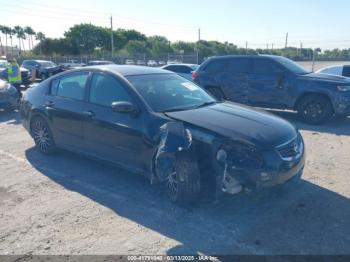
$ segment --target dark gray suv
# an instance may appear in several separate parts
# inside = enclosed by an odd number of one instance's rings
[[[207,60],[193,73],[193,80],[210,92],[219,99],[224,99],[259,107],[294,110],[298,112],[302,120],[311,124],[318,124],[335,115],[346,116],[350,115],[350,80],[344,77],[338,76],[314,73],[309,72],[294,62],[286,58],[278,56],[262,55],[257,56],[230,56],[214,57]]]

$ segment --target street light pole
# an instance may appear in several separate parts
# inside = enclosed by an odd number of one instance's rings
[[[114,44],[113,29],[113,19],[112,14],[110,18],[111,28],[111,55],[112,59],[114,55]]]

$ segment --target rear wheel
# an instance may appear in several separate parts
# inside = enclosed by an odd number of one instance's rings
[[[51,154],[55,152],[56,148],[54,140],[50,129],[47,123],[43,118],[39,117],[36,117],[32,120],[31,125],[31,133],[36,145],[36,146],[41,153],[46,154]]]
[[[211,88],[207,88],[208,92],[210,92],[216,99],[220,100],[224,100],[225,98],[225,97],[222,91],[218,88],[214,87],[209,87]]]
[[[309,95],[302,98],[297,107],[298,113],[302,120],[307,123],[310,124],[319,124],[330,118],[332,114],[332,106],[328,99],[320,95],[314,94],[316,95]]]
[[[185,152],[179,152],[176,156],[176,161],[175,168],[171,174],[168,177],[166,184],[168,195],[171,201],[176,204],[183,206],[191,205],[197,200],[200,190],[200,175],[198,166],[197,161],[190,150]]]

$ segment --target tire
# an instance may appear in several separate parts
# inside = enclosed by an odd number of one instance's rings
[[[211,88],[207,88],[208,92],[212,94],[216,99],[220,101],[225,100],[225,97],[222,91],[218,88],[214,87],[209,87]]]
[[[200,174],[196,158],[190,149],[189,151],[179,152],[176,156],[176,161],[174,173],[170,174],[166,182],[166,186],[169,199],[174,203],[181,206],[188,206],[194,204],[198,198],[200,191],[201,186],[200,179]]]
[[[301,100],[298,104],[297,109],[299,116],[302,120],[304,122],[308,124],[320,124],[324,122],[331,117],[333,111],[332,106],[328,99],[326,97],[319,95],[316,94],[312,95],[308,95],[301,99]]]
[[[31,122],[31,134],[34,140],[36,147],[41,153],[46,154],[53,154],[56,150],[56,146],[50,128],[45,120],[41,117],[35,117]]]

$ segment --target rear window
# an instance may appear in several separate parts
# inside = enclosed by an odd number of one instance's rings
[[[209,73],[214,73],[222,71],[224,71],[226,66],[226,59],[216,59],[211,61],[210,61],[206,67],[205,66],[205,71]]]
[[[343,71],[343,76],[348,77],[350,77],[350,66],[344,66]]]

